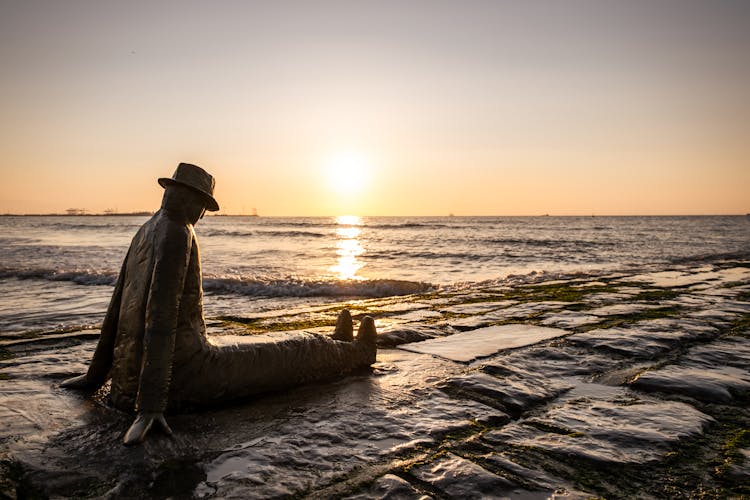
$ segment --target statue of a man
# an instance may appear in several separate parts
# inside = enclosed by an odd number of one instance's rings
[[[141,442],[155,423],[171,435],[163,413],[168,409],[188,405],[204,405],[345,374],[372,365],[376,356],[376,332],[372,318],[364,317],[355,341],[349,311],[343,310],[332,337],[309,333],[280,334],[275,342],[259,342],[247,337],[232,345],[216,346],[207,338],[202,306],[202,277],[198,247],[193,227],[206,211],[217,211],[219,207],[213,196],[214,178],[198,166],[181,163],[171,178],[160,178],[159,182],[165,189],[161,209],[139,229],[132,241],[120,272],[101,330],[101,335],[94,355],[86,374],[64,381],[62,387],[81,389],[96,389],[111,377],[111,401],[117,408],[138,413],[124,438],[125,445]]]

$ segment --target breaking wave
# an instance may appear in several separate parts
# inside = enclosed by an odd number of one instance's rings
[[[140,224],[132,223],[120,223],[116,224],[108,223],[100,223],[82,224],[63,222],[45,222],[47,221],[29,225],[33,227],[53,229],[59,231],[71,231],[102,231],[119,232],[126,230],[134,229],[140,227]]]
[[[405,295],[428,292],[435,289],[434,285],[428,283],[386,279],[366,280],[336,280],[332,281],[287,279],[279,280],[264,280],[224,278],[204,278],[203,284],[205,292],[224,293],[249,296],[270,297],[353,297],[375,298]]]
[[[40,279],[52,281],[67,281],[82,285],[114,285],[117,278],[117,274],[113,273],[89,271],[65,271],[49,269],[23,269],[19,270],[9,269],[0,269],[0,278],[35,279]]]
[[[292,278],[280,279],[230,278],[214,277],[203,277],[203,291],[220,294],[229,294],[258,297],[351,297],[374,298],[405,295],[428,292],[437,288],[430,283],[387,279],[363,280],[304,280]],[[114,285],[118,276],[114,273],[86,271],[65,271],[46,269],[30,269],[20,270],[0,269],[0,278],[35,279],[54,281],[65,281],[87,286],[104,285]]]
[[[435,228],[458,227],[440,223],[424,222],[410,222],[406,223],[369,223],[365,226],[371,228],[388,229],[401,229],[424,228]]]
[[[319,238],[330,237],[331,235],[326,233],[310,231],[293,231],[256,229],[252,230],[234,230],[213,229],[205,231],[199,231],[199,236],[216,237],[216,236],[235,237],[268,236],[272,237],[291,238],[301,237],[304,238]]]
[[[482,243],[497,245],[510,245],[519,246],[542,247],[557,247],[561,246],[580,247],[609,247],[616,246],[618,242],[610,241],[600,241],[573,239],[533,239],[511,238],[487,238],[479,241]]]

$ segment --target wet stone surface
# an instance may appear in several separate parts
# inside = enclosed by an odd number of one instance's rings
[[[478,465],[470,461],[454,455],[449,454],[444,458],[413,468],[411,472],[416,478],[428,484],[442,494],[454,498],[479,499],[485,498],[490,499],[506,498],[511,491],[518,486],[506,479],[490,472]]]
[[[527,372],[521,375],[514,374],[506,376],[495,377],[481,373],[460,376],[450,379],[441,386],[449,394],[478,400],[499,408],[511,415],[517,416],[534,406],[551,399],[572,387],[560,381],[550,381],[544,377],[535,376]]]
[[[602,387],[602,394],[574,391],[539,416],[526,419],[487,434],[485,438],[492,443],[508,443],[514,445],[540,448],[556,454],[600,462],[619,463],[640,463],[661,459],[670,449],[670,445],[682,439],[699,434],[713,419],[688,405],[680,402],[668,402],[636,397],[623,390],[609,392]]]
[[[737,396],[742,396],[750,391],[750,374],[745,370],[730,367],[709,369],[678,366],[672,366],[645,373],[637,378],[631,385],[636,388],[643,391],[656,391],[669,394],[678,394],[692,397],[705,402],[724,403],[730,402]]]
[[[374,482],[367,490],[360,493],[344,497],[344,500],[378,500],[401,499],[416,499],[425,500],[432,497],[423,494],[407,481],[393,474],[387,474]]]
[[[377,342],[380,348],[394,347],[403,344],[422,341],[437,337],[441,337],[451,333],[457,332],[449,327],[445,328],[437,328],[432,326],[420,325],[396,325],[389,325],[379,330]]]
[[[401,349],[410,351],[436,355],[457,362],[468,362],[495,354],[501,351],[535,344],[541,341],[562,336],[567,334],[565,330],[522,324],[506,324],[457,333],[446,337],[407,344],[400,346]]]
[[[496,310],[488,313],[455,319],[448,320],[448,324],[452,327],[461,331],[472,330],[507,321],[525,319],[550,311],[561,309],[561,304],[554,302],[531,302],[527,303],[517,304],[509,307]]]
[[[339,380],[300,387],[218,407],[166,416],[176,435],[153,434],[142,446],[124,447],[120,442],[133,416],[111,408],[105,390],[94,396],[58,388],[60,380],[84,370],[96,344],[92,331],[0,335],[0,498],[48,497],[103,498],[519,498],[719,498],[749,496],[750,434],[750,262],[719,261],[629,273],[605,274],[544,281],[544,276],[514,277],[504,285],[464,287],[423,296],[365,300],[287,311],[259,312],[256,318],[209,318],[210,332],[218,336],[258,334],[265,325],[276,331],[303,329],[328,333],[339,309],[349,305],[356,317],[371,313],[379,326],[378,359],[372,370]],[[274,339],[273,332],[256,340]]]
[[[642,321],[627,326],[607,329],[597,329],[584,333],[574,335],[568,338],[571,343],[586,348],[614,353],[634,358],[654,358],[695,342],[706,341],[718,335],[718,330],[709,325],[686,321],[664,320],[654,320]]]
[[[640,390],[682,395],[711,403],[727,403],[737,398],[742,398],[750,392],[750,340],[740,337],[730,338],[715,341],[710,346],[702,345],[690,350],[680,358],[680,364],[666,366],[641,374],[630,385]]]
[[[540,321],[541,325],[571,330],[572,329],[588,325],[595,324],[601,321],[601,317],[590,314],[586,314],[575,311],[562,311],[558,312],[548,313],[541,316]]]
[[[501,301],[499,302],[483,302],[457,305],[441,309],[440,311],[444,313],[466,315],[474,315],[486,313],[500,309],[509,307],[516,304],[518,301]]]

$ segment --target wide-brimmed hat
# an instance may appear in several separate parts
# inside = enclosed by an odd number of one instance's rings
[[[213,192],[215,185],[215,181],[213,177],[200,167],[192,164],[184,163],[180,163],[171,178],[159,178],[158,181],[161,186],[165,188],[170,185],[179,184],[195,190],[204,196],[206,200],[206,210],[211,211],[219,211],[219,205],[213,196]]]

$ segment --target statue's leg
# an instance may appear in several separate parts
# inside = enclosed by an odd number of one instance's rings
[[[185,393],[176,395],[184,402],[196,404],[209,404],[214,402],[239,398],[270,391],[286,389],[300,384],[334,379],[369,367],[376,360],[376,329],[372,318],[366,317],[362,320],[356,339],[349,341],[340,341],[328,336],[305,332],[279,333],[274,341],[254,341],[252,337],[233,345],[216,346],[210,345],[200,358],[195,360],[197,365],[191,374],[191,383],[187,385]]]

